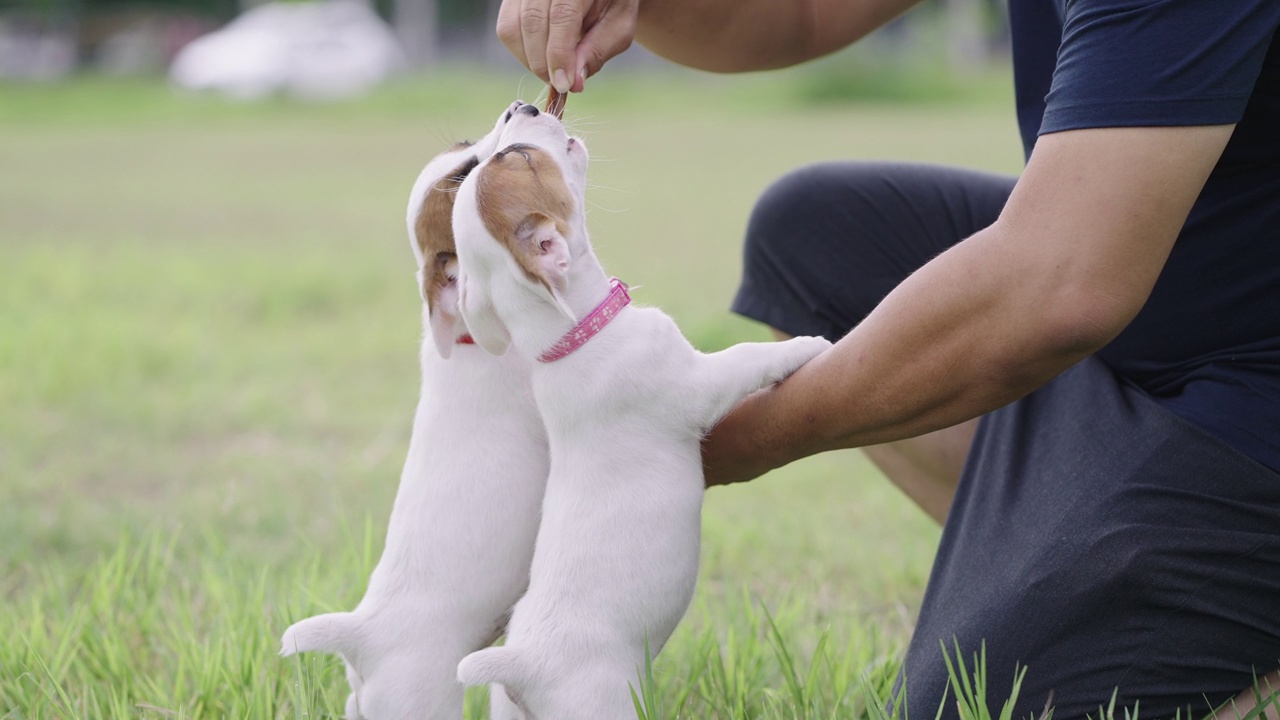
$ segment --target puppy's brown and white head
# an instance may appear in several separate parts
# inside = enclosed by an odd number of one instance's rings
[[[454,217],[454,234],[464,276],[458,305],[475,341],[492,354],[504,353],[512,338],[503,317],[504,310],[534,301],[550,303],[571,321],[577,322],[566,298],[573,261],[591,253],[585,229],[584,200],[588,155],[582,140],[569,136],[557,118],[530,105],[518,106],[500,134],[497,151],[474,168],[458,190]]]
[[[493,129],[478,142],[461,142],[432,159],[421,172],[411,191],[406,216],[407,228],[418,267],[418,280],[433,341],[441,357],[448,358],[458,337],[468,333],[457,311],[457,262],[452,223],[452,216],[457,190],[470,172],[496,150],[502,130],[522,103],[517,101],[500,115]]]

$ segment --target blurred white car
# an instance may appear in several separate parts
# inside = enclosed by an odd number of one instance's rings
[[[405,56],[390,27],[362,0],[321,0],[317,2],[271,2],[249,10],[224,27],[192,41],[175,56],[169,72],[171,80],[182,88],[199,91],[217,91],[238,99],[251,100],[282,93],[313,100],[340,99],[355,96],[380,83],[405,65]]]

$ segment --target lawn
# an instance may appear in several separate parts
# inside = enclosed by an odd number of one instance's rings
[[[172,94],[160,83],[85,79],[58,87],[0,86],[0,661],[0,718],[339,717],[347,688],[336,657],[276,658],[277,637],[290,622],[313,612],[353,607],[379,551],[416,400],[419,303],[402,216],[409,187],[425,160],[457,139],[481,134],[514,96],[536,97],[532,79],[461,72],[398,84],[361,101],[321,107],[277,102],[244,106]],[[1022,162],[1004,79],[984,80],[943,100],[817,99],[810,76],[792,73],[746,78],[620,73],[571,100],[566,116],[592,148],[590,229],[605,266],[632,284],[636,301],[663,307],[704,350],[767,337],[765,330],[726,312],[739,270],[739,241],[753,200],[774,177],[804,163],[832,158],[886,158],[941,162],[1015,173]],[[939,531],[853,451],[811,458],[747,485],[707,493],[702,574],[694,608],[653,669],[664,716],[709,718],[874,716],[910,631]],[[474,691],[469,717],[481,718],[482,691]]]

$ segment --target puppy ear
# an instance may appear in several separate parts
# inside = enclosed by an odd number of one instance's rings
[[[509,330],[503,321],[497,315],[487,289],[477,288],[474,281],[463,278],[459,282],[459,292],[458,307],[462,318],[475,342],[488,353],[501,356],[507,349],[511,340]]]
[[[456,287],[440,289],[437,293],[436,301],[429,307],[429,325],[434,345],[439,355],[444,359],[448,359],[456,342],[457,334],[457,324],[460,318],[457,313],[457,294]]]
[[[435,265],[423,267],[419,272],[419,280],[424,300],[428,308],[429,327],[436,350],[442,358],[448,359],[456,342],[457,334],[457,325],[460,319],[458,308],[457,269],[456,256],[450,253],[441,253],[432,261]]]
[[[320,651],[342,655],[348,661],[356,655],[359,625],[351,612],[339,612],[314,616],[300,621],[287,628],[282,637],[280,656],[287,657],[299,652]]]
[[[511,647],[502,646],[487,648],[468,655],[458,664],[457,679],[463,686],[473,686],[491,684],[518,687],[529,684],[528,668],[517,649]]]
[[[542,290],[546,290],[545,297],[555,304],[568,319],[577,322],[576,318],[563,297],[568,280],[572,259],[568,241],[560,231],[553,219],[540,213],[533,213],[526,217],[515,230],[517,244],[524,257],[523,266],[541,280]]]

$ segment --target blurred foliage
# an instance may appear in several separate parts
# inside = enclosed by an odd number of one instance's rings
[[[109,12],[153,12],[163,14],[189,13],[224,21],[229,20],[243,9],[260,4],[265,0],[0,0],[0,13],[14,12],[48,18],[66,15],[94,14]],[[486,23],[489,3],[472,0],[436,0],[442,26],[475,26]],[[370,0],[384,17],[391,17],[393,0]],[[291,2],[303,2],[309,0],[284,0]]]
[[[863,101],[897,103],[963,102],[977,100],[997,100],[1008,94],[1007,76],[998,69],[986,68],[961,74],[953,73],[940,63],[906,63],[887,61],[873,57],[856,60],[828,61],[816,64],[801,75],[793,89],[798,101],[807,105],[826,105]]]
[[[535,102],[543,86],[527,77],[458,71],[394,83],[361,100],[321,105],[279,100],[249,104],[175,93],[164,83],[85,76],[63,83],[0,85],[0,263],[0,566],[37,556],[92,553],[124,526],[214,525],[261,560],[263,546],[288,550],[287,536],[333,514],[328,501],[384,520],[416,394],[416,341],[421,333],[418,296],[404,230],[404,197],[426,158],[456,140],[482,133],[514,96]],[[754,200],[771,181],[799,164],[844,157],[942,162],[1016,173],[1022,157],[1008,103],[865,104],[807,107],[796,101],[800,71],[740,77],[610,70],[569,103],[566,118],[592,149],[590,221],[601,261],[632,283],[637,302],[659,305],[705,350],[768,337],[762,328],[726,311],[738,277],[741,235]],[[814,516],[799,512],[773,523],[797,522],[780,536],[804,540]],[[760,532],[749,506],[721,532]],[[829,563],[811,575],[853,577],[868,585],[868,572],[831,571]],[[784,566],[801,569],[812,548],[798,546]],[[789,543],[770,533],[760,538],[776,556]],[[866,500],[862,494],[839,507],[841,523]],[[843,564],[857,554],[843,545],[830,562]]]
[[[202,126],[225,123],[250,125],[294,117],[322,123],[378,118],[389,121],[428,117],[446,108],[450,114],[484,115],[499,98],[519,97],[533,102],[545,91],[541,83],[526,73],[496,73],[452,66],[445,71],[401,78],[358,100],[319,105],[279,98],[253,103],[228,102],[216,96],[174,93],[169,86],[147,79],[105,77],[85,74],[70,82],[30,85],[0,85],[0,124],[71,126],[187,122]],[[735,76],[711,75],[665,65],[609,68],[590,83],[588,93],[572,96],[572,107],[611,114],[653,108],[675,110],[683,102],[689,110],[710,103],[723,108],[779,111],[797,107],[821,108],[863,104],[960,105],[1012,108],[1012,84],[1008,67],[994,64],[966,74],[952,74],[938,61],[895,64],[852,53],[840,54],[796,69]]]
[[[957,59],[950,16],[937,2],[927,2],[854,45],[798,68],[793,93],[802,104],[822,105],[855,102],[995,102],[1007,100],[1012,89],[1008,74],[1008,48],[1003,16],[989,3],[979,6],[981,21],[971,40],[976,43],[971,56]]]
[[[251,104],[177,93],[163,83],[83,75],[61,83],[0,85],[0,484],[0,718],[320,717],[346,694],[336,658],[278,661],[274,641],[287,622],[321,607],[349,607],[359,595],[384,531],[417,400],[421,306],[404,224],[406,195],[426,158],[460,138],[483,133],[514,96],[535,101],[544,87],[511,64],[500,75],[458,69],[397,81],[360,100],[320,105],[278,100]],[[767,337],[765,329],[726,311],[739,274],[741,236],[754,199],[777,176],[807,162],[849,157],[941,162],[1016,173],[1022,158],[1009,102],[871,103],[807,106],[801,95],[810,68],[733,78],[649,67],[611,67],[571,100],[565,117],[592,148],[589,224],[596,252],[610,270],[629,280],[637,302],[663,307],[704,350]],[[721,707],[743,707],[763,718],[817,717],[783,713],[788,702],[833,709],[820,717],[860,717],[873,703],[834,706],[865,669],[878,682],[907,635],[939,535],[936,527],[855,453],[831,453],[794,464],[766,480],[707,493],[700,595],[688,621],[655,667],[674,711],[684,687],[700,689],[687,717],[717,718]]]

